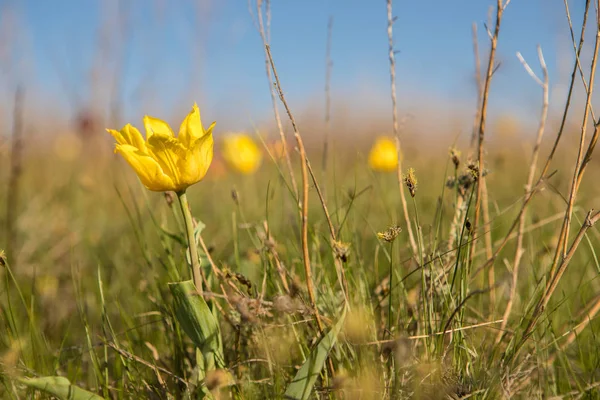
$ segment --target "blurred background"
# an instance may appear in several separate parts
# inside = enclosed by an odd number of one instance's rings
[[[123,1],[61,0],[50,2],[27,0],[1,0],[0,5],[0,116],[3,136],[10,125],[15,86],[24,87],[27,125],[31,133],[54,138],[74,121],[101,134],[104,127],[140,121],[143,114],[157,115],[177,124],[194,100],[198,102],[206,120],[218,120],[216,132],[271,127],[272,113],[261,39],[257,31],[255,2],[242,0],[135,0]],[[389,76],[386,1],[361,0],[271,1],[271,47],[287,97],[307,136],[318,135],[323,120],[326,53],[329,18],[333,19],[330,56],[333,63],[331,78],[332,123],[334,135],[366,136],[390,130]],[[486,29],[494,1],[468,0],[457,2],[399,2],[394,4],[399,113],[412,115],[410,127],[422,138],[437,138],[440,134],[469,135],[476,103],[472,25],[476,23],[480,57],[485,62],[490,47]],[[513,2],[506,10],[498,51],[499,66],[492,84],[489,119],[519,136],[534,132],[540,108],[541,90],[525,71],[515,54],[520,51],[535,71],[541,75],[535,46],[542,46],[550,76],[550,120],[562,109],[572,66],[572,44],[563,1],[530,0]],[[581,27],[582,0],[569,4],[575,32]],[[582,63],[589,63],[590,50],[582,54]]]

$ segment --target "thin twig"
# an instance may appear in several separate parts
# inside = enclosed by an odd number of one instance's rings
[[[588,119],[590,115],[592,97],[593,93],[595,76],[598,54],[600,47],[600,26],[597,25],[596,37],[590,70],[589,82],[587,91],[587,95],[584,114],[581,126],[581,131],[577,157],[573,175],[565,217],[561,229],[558,243],[549,276],[552,277],[555,272],[561,256],[564,258],[567,252],[567,247],[573,209],[581,180],[584,171],[582,170],[584,159],[584,148],[586,140],[586,135]]]
[[[483,86],[481,103],[479,127],[478,132],[478,168],[477,187],[475,201],[475,207],[472,230],[473,232],[477,232],[481,208],[483,190],[485,177],[483,173],[484,167],[484,142],[489,92],[491,81],[495,68],[495,57],[501,22],[504,10],[508,4],[502,5],[502,0],[497,0],[496,19],[494,33],[491,39],[491,45],[487,68],[486,78]],[[470,248],[468,260],[472,261],[477,242],[475,240]]]
[[[528,205],[532,198],[546,178],[551,163],[556,152],[566,126],[567,119],[570,108],[578,65],[578,59],[583,47],[585,35],[585,28],[590,4],[590,0],[586,0],[586,4],[583,19],[579,43],[577,47],[576,58],[571,76],[570,84],[560,125],[552,148],[546,160],[544,167],[541,172],[538,179],[533,188],[526,197],[520,210],[501,243],[497,245],[493,256],[481,267],[477,271],[483,270],[488,267],[493,268],[493,265],[498,256],[512,237],[514,231],[518,225],[521,214],[524,212],[524,208]]]
[[[397,150],[398,148],[398,160],[397,175],[403,212],[408,233],[409,241],[414,256],[418,254],[417,246],[412,229],[405,195],[402,172],[402,150],[400,138],[400,134],[398,120],[397,106],[396,87],[395,54],[393,38],[393,25],[395,21],[392,11],[392,0],[387,0],[387,18],[388,22],[387,26],[389,59],[390,69],[390,75],[391,97],[393,110],[393,129]]]
[[[424,335],[409,336],[404,339],[415,340],[427,338],[434,336],[438,336],[447,334],[451,334],[455,332],[468,330],[483,327],[503,322],[499,319],[494,321],[486,322],[473,325],[460,327],[455,329],[451,329]],[[392,339],[390,340],[382,340],[370,342],[365,343],[365,345],[376,345],[394,342],[398,339]]]
[[[301,236],[304,266],[308,293],[312,308],[317,324],[320,333],[323,334],[324,326],[316,304],[316,298],[310,262],[310,256],[308,246],[308,210],[309,206],[308,202],[309,188],[307,158],[303,142],[295,120],[283,93],[279,79],[271,53],[269,44],[265,48],[275,81],[277,92],[291,122],[300,154],[301,161],[302,179],[301,218]]]
[[[298,189],[285,136],[280,116],[277,105],[276,96],[276,88],[273,87],[273,79],[269,60],[269,56],[266,49],[268,48],[270,41],[270,1],[266,0],[267,29],[266,31],[262,13],[262,0],[257,0],[257,15],[259,30],[265,52],[265,64],[267,76],[269,84],[269,90],[271,97],[273,111],[283,148],[283,153],[288,171],[290,175],[291,183],[296,197],[298,197]]]
[[[477,91],[477,108],[474,119],[470,148],[473,149],[477,137],[478,125],[480,118],[481,110],[479,106],[482,102],[483,90],[483,83],[481,77],[481,66],[477,34],[477,24],[473,22],[472,29],[472,37],[475,62],[475,79]],[[493,247],[490,222],[489,211],[488,193],[486,180],[482,180],[482,202],[483,200],[482,209],[484,229],[484,238],[486,257],[489,259],[493,254]],[[495,290],[496,286],[495,281],[495,272],[493,268],[488,269],[488,285],[491,289],[490,296],[490,315],[493,314],[496,302]]]
[[[513,360],[529,337],[546,307],[560,280],[587,231],[600,219],[600,211],[596,212],[590,210],[587,215],[584,222],[567,253],[558,267],[554,275],[550,277],[547,284],[542,297],[537,303],[526,328],[519,341],[511,352],[506,354],[505,361],[509,362]]]
[[[542,88],[542,107],[539,125],[536,139],[533,150],[525,191],[526,195],[532,190],[533,179],[535,175],[540,148],[545,128],[549,103],[549,83],[548,72],[541,48],[542,47],[538,46],[538,56],[543,74],[543,80],[539,79],[523,58],[519,52],[517,56],[529,74]],[[504,312],[502,326],[496,338],[496,343],[499,343],[503,335],[503,331],[510,317],[517,291],[518,278],[521,259],[524,252],[523,247],[523,241],[525,225],[526,204],[519,218],[519,223],[517,231],[517,241],[515,254],[513,264],[512,279],[509,299]]]
[[[164,373],[168,375],[182,383],[187,386],[187,381],[184,379],[174,374],[168,370],[159,366],[150,363],[134,354],[128,352],[120,348],[115,344],[111,342],[107,342],[106,344],[118,353],[126,358],[137,362],[149,368],[154,370],[157,375],[159,371]]]

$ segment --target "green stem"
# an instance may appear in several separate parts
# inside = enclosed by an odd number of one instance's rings
[[[388,333],[391,339],[392,335],[392,311],[393,313],[392,303],[393,295],[392,297],[393,281],[393,242],[390,242],[390,253],[389,276],[389,284],[388,307]]]
[[[194,230],[192,217],[189,205],[185,191],[177,192],[179,202],[184,219],[189,250],[190,254],[192,273],[193,281],[197,291],[201,294],[203,293],[202,276],[201,274],[196,242],[194,234]]]

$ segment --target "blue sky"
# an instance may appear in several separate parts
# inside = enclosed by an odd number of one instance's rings
[[[159,115],[183,114],[179,109],[196,100],[210,119],[226,120],[225,126],[236,128],[270,117],[270,99],[265,75],[263,50],[246,0],[136,0],[124,1],[60,0],[48,1],[24,0],[13,4],[26,30],[36,84],[54,103],[73,108],[92,101],[106,105],[109,97],[118,94],[123,119],[139,119],[143,113]],[[332,49],[332,101],[346,101],[360,107],[369,99],[381,99],[381,104],[389,104],[389,84],[385,0],[272,0],[272,49],[285,92],[295,108],[322,103],[328,16],[334,17]],[[440,104],[473,104],[475,93],[473,80],[472,23],[478,23],[481,56],[487,55],[489,44],[484,26],[494,0],[395,0],[394,13],[398,18],[394,28],[397,57],[398,94],[401,108],[408,109],[415,100],[424,105],[430,100]],[[498,49],[498,58],[502,63],[494,82],[492,108],[499,112],[513,112],[522,117],[538,117],[540,90],[523,69],[514,54],[519,50],[538,72],[536,46],[541,44],[548,65],[553,92],[566,82],[572,59],[563,0],[512,0],[505,13]],[[583,0],[571,3],[572,18],[578,30],[583,9]],[[92,71],[100,77],[98,85],[89,85]],[[563,104],[558,96],[556,107]]]

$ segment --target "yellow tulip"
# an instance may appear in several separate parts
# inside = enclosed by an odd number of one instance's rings
[[[243,174],[253,174],[259,167],[262,160],[262,155],[260,150],[251,137],[245,134],[230,134],[224,138],[222,147],[223,157],[229,167]]]
[[[117,141],[115,152],[121,154],[134,170],[145,187],[153,191],[168,191],[183,192],[188,187],[204,178],[212,161],[213,155],[213,140],[212,131],[215,125],[214,121],[206,131],[202,125],[198,107],[195,103],[192,110],[182,122],[177,138],[166,122],[146,115],[143,120],[146,132],[145,142],[139,130],[130,124],[125,125],[120,131],[106,129]]]
[[[370,151],[368,162],[371,169],[381,172],[390,172],[395,170],[398,165],[398,151],[394,140],[387,137],[378,137]]]

